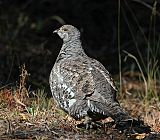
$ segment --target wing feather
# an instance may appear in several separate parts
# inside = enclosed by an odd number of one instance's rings
[[[101,73],[103,74],[103,75],[111,86],[116,92],[117,90],[117,89],[113,79],[112,78],[110,74],[100,62],[96,60],[91,58],[92,65]]]

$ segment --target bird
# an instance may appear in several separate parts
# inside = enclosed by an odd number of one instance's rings
[[[80,38],[81,34],[79,30],[75,27],[71,25],[64,25],[59,28],[53,31],[63,40],[63,44],[53,67],[50,74],[49,81],[51,92],[55,100],[60,108],[76,120],[80,120],[84,119],[84,123],[88,127],[91,122],[96,122],[96,121],[110,117],[118,124],[120,122],[124,122],[127,120],[132,120],[132,118],[120,105],[116,97],[117,89],[113,80],[110,74],[102,64],[98,61],[88,56],[87,55],[82,47],[82,43]]]

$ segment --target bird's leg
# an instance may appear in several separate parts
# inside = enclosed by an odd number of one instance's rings
[[[92,124],[91,119],[89,116],[85,116],[84,122],[83,122],[85,125],[86,129],[91,129],[92,127],[92,126],[91,122]]]
[[[85,117],[82,123],[78,124],[77,127],[80,128],[87,129],[91,129],[92,127],[92,123],[91,125],[92,121],[91,118],[89,116],[85,116]]]
[[[85,126],[86,129],[94,129],[101,128],[102,127],[102,123],[94,121],[88,116],[85,116],[84,122],[83,122]]]

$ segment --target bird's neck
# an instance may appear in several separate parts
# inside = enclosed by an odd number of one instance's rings
[[[85,54],[81,44],[81,41],[79,39],[75,39],[75,40],[69,42],[65,42],[62,47],[60,53],[61,53],[65,54],[69,56],[70,55],[74,56],[83,55]]]

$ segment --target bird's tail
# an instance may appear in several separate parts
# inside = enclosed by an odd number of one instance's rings
[[[120,106],[118,102],[114,101],[115,102],[107,100],[107,102],[103,103],[105,102],[98,102],[92,101],[90,102],[90,106],[89,106],[91,111],[96,114],[101,114],[102,116],[111,117],[112,117],[112,120],[113,118],[115,122],[118,122],[124,120],[132,119],[126,111]]]
[[[124,121],[125,120],[129,120],[133,118],[120,106],[118,102],[116,102],[111,104],[110,105],[110,111],[109,112],[111,116],[114,120],[116,122]]]
[[[128,132],[130,133],[148,133],[152,130],[150,130],[150,126],[146,125],[145,125],[143,121],[135,118],[133,118],[117,103],[113,104],[112,104],[113,106],[112,107],[111,116],[114,120],[116,124],[116,128],[122,131],[125,130],[127,130],[130,129],[128,130],[132,132]]]

